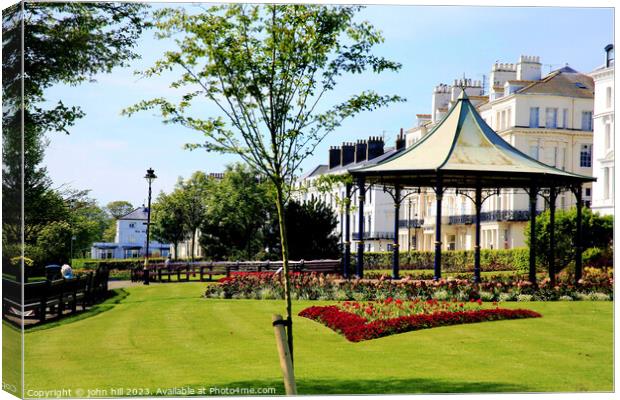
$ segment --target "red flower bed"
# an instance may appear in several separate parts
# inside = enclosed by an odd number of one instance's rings
[[[402,316],[395,318],[368,320],[360,315],[342,310],[337,306],[312,306],[301,311],[299,315],[322,323],[335,331],[344,335],[349,341],[357,342],[405,332],[442,326],[499,320],[542,317],[542,315],[533,311],[524,309],[500,309],[502,308],[455,311],[435,311],[431,313],[425,313]]]

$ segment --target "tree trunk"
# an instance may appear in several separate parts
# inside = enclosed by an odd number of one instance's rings
[[[174,246],[174,252],[175,256],[174,258],[176,262],[178,259],[178,242],[175,241],[173,244]]]
[[[192,232],[191,245],[191,253],[190,257],[192,262],[194,262],[195,241],[196,235],[196,230],[195,228]]]
[[[276,205],[277,209],[280,234],[281,247],[284,282],[285,296],[287,316],[288,325],[287,326],[287,334],[288,344],[292,361],[293,359],[293,339],[292,316],[292,310],[290,290],[290,273],[289,266],[288,245],[285,216],[283,195],[282,190],[282,183],[278,182],[276,185]]]

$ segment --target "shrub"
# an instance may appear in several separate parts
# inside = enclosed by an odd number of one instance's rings
[[[613,299],[613,278],[611,274],[602,275],[600,270],[590,276],[590,269],[585,269],[583,278],[578,285],[574,285],[572,276],[561,275],[555,285],[551,286],[548,278],[541,280],[537,286],[515,277],[498,277],[492,281],[484,280],[479,285],[464,279],[441,280],[437,281],[404,279],[396,281],[390,280],[346,280],[334,275],[325,276],[314,273],[296,273],[291,276],[292,298],[312,300],[321,299],[366,301],[391,298],[398,299],[428,299],[469,301],[473,299],[509,301],[557,301],[562,296],[569,296],[575,299],[589,299],[590,293],[600,293],[608,299]],[[221,293],[224,298],[263,298],[257,293],[266,288],[271,289],[278,300],[284,297],[282,276],[267,272],[256,274],[233,275],[229,278],[222,278],[219,285],[208,285],[206,296],[213,297],[213,292]]]
[[[481,250],[481,269],[484,271],[516,271],[523,272],[529,270],[529,251],[525,248],[517,248],[513,249],[507,249],[493,250],[485,249]],[[473,272],[474,264],[474,251],[444,251],[442,254],[442,271],[447,272]],[[427,251],[400,252],[400,268],[403,270],[417,270],[421,269],[432,270],[434,265],[434,252]],[[370,270],[391,269],[393,252],[364,252],[364,268]],[[355,257],[352,257],[352,262],[355,263]]]

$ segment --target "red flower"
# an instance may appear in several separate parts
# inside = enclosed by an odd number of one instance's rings
[[[480,306],[482,304],[482,300],[479,298],[477,301],[477,302]]]

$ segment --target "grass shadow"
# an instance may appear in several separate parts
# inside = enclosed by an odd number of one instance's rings
[[[480,381],[452,381],[436,379],[415,378],[407,379],[386,377],[380,380],[369,380],[361,379],[357,380],[345,379],[310,379],[298,378],[296,382],[299,395],[346,395],[379,394],[419,394],[430,393],[434,394],[451,393],[512,393],[535,392],[531,387],[511,383]],[[262,394],[269,395],[285,395],[284,386],[282,380],[253,380],[251,381],[240,381],[207,387],[205,395],[233,395],[237,396]],[[277,393],[257,393],[256,390],[261,390],[273,387]],[[247,390],[255,390],[252,392],[247,393]]]
[[[59,319],[24,327],[25,333],[34,332],[53,328],[83,320],[113,309],[113,308],[130,295],[125,289],[114,289],[109,291],[109,297],[103,302],[91,306],[88,310]]]

